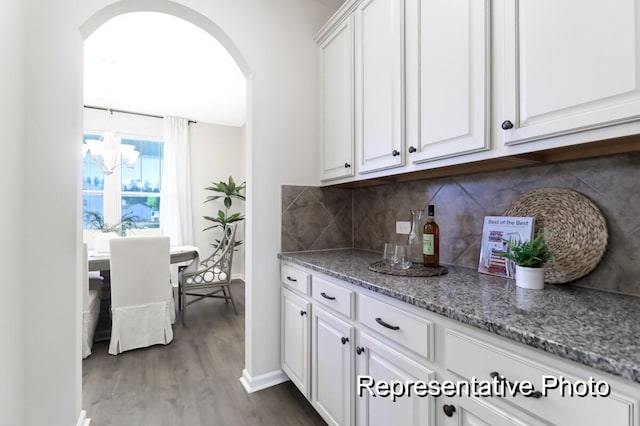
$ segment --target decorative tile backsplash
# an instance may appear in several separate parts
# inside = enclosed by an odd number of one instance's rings
[[[348,189],[308,187],[302,186],[282,186],[282,231],[281,248],[283,252],[293,251],[316,250],[335,248],[353,248],[352,197],[352,191]]]
[[[385,241],[403,241],[407,237],[395,234],[395,221],[410,221],[409,208],[425,208],[429,204],[435,204],[436,220],[440,227],[441,263],[477,268],[483,219],[484,215],[502,215],[518,196],[533,189],[551,187],[572,189],[586,195],[600,208],[607,221],[609,232],[609,241],[607,252],[598,267],[588,276],[574,283],[575,285],[640,296],[640,152],[607,157],[516,169],[354,189],[297,187],[292,185],[283,187],[282,251],[291,251],[351,247],[381,252]]]

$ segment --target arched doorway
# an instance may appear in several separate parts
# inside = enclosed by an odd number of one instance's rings
[[[17,400],[15,412],[23,416],[25,424],[74,424],[80,412],[81,364],[79,346],[81,331],[81,237],[77,231],[82,209],[79,194],[81,150],[78,143],[82,129],[82,38],[111,16],[129,11],[152,10],[180,16],[211,32],[209,20],[218,24],[241,51],[245,61],[238,60],[247,78],[249,114],[247,129],[247,235],[246,240],[247,266],[245,379],[251,392],[286,380],[280,369],[279,332],[279,265],[277,259],[281,238],[281,184],[314,185],[318,178],[317,159],[314,155],[317,123],[317,53],[312,36],[335,11],[315,1],[285,0],[276,2],[211,0],[204,2],[175,0],[195,8],[197,14],[173,2],[152,0],[122,1],[87,0],[83,2],[14,2],[6,11],[11,24],[2,28],[8,39],[6,61],[11,74],[1,78],[7,89],[2,105],[14,113],[13,138],[24,143],[6,142],[14,148],[7,160],[16,164],[7,170],[17,177],[7,181],[3,187],[16,195],[11,203],[18,221],[14,232],[5,235],[7,243],[18,247],[6,270],[29,270],[17,279],[12,300],[18,318],[10,324],[14,331],[9,344],[21,362],[6,388]],[[33,257],[22,256],[26,252],[38,257],[34,268]]]
[[[219,41],[227,50],[234,59],[240,69],[246,77],[248,73],[247,67],[242,56],[238,60],[237,50],[233,44],[220,28],[207,18],[189,9],[171,2],[159,2],[154,4],[154,12],[161,13],[180,19],[184,20],[204,30],[211,36]],[[133,0],[124,4],[118,3],[108,7],[95,14],[86,24],[81,27],[81,32],[85,40],[99,28],[104,24],[125,14],[135,14],[137,10],[145,11],[147,14],[149,9],[145,7],[135,7],[137,0]],[[202,200],[194,198],[193,203],[201,204]],[[195,225],[193,230],[197,233],[202,230]],[[242,136],[246,135],[245,131]]]
[[[150,7],[150,3],[143,0],[128,0],[114,3],[104,8],[96,13],[83,24],[80,28],[81,35],[85,39],[99,27],[112,18],[122,14],[135,12],[150,11],[163,13],[180,18],[204,30],[221,43],[234,59],[245,76],[249,78],[250,72],[248,64],[233,41],[229,37],[222,29],[207,17],[189,8],[173,2],[165,0],[158,0],[151,3],[154,7]]]

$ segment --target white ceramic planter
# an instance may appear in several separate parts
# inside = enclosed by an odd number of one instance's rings
[[[516,285],[521,288],[537,290],[540,290],[544,288],[544,268],[537,268],[523,267],[516,264]]]
[[[109,232],[105,233],[101,232],[97,233],[93,239],[93,249],[98,252],[106,253],[110,251],[110,240],[114,238],[119,238],[118,234],[114,232]]]

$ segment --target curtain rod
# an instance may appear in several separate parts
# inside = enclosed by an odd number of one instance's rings
[[[120,113],[136,115],[149,117],[154,118],[163,119],[163,116],[151,114],[135,112],[131,111],[116,109],[101,107],[96,106],[84,105],[84,108],[99,110],[106,111],[112,114],[115,112]],[[193,120],[188,120],[188,124],[194,123],[195,124],[198,122]]]

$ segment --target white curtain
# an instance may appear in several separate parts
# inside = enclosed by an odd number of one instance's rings
[[[193,245],[193,230],[191,204],[189,153],[189,142],[188,119],[173,117],[164,117],[164,153],[160,199],[160,225],[163,230],[164,235],[169,236],[173,245]]]

